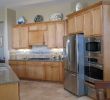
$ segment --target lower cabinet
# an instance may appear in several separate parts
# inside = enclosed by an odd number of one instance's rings
[[[30,61],[9,61],[9,63],[13,70],[19,78],[24,79],[28,79],[39,80],[54,81],[59,82],[63,82],[64,78],[64,67],[62,62],[46,62]]]
[[[26,70],[27,78],[32,79],[44,80],[45,79],[44,66],[44,62],[36,62],[32,61],[34,62],[30,61],[27,61],[26,64]]]
[[[45,79],[51,81],[51,80],[54,81],[60,81],[60,63],[52,62],[45,62]]]
[[[17,75],[19,78],[26,78],[27,77],[26,74],[26,62],[24,61],[10,61],[9,63],[13,70]]]

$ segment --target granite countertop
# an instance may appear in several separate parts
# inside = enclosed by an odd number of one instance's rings
[[[50,61],[48,62],[63,62],[63,59],[56,59],[44,58],[30,58],[28,59],[13,59],[13,61],[35,61],[46,62]],[[10,60],[12,60],[11,58]]]
[[[0,84],[4,84],[13,83],[19,82],[19,80],[15,73],[14,73],[9,65],[4,63],[0,63]]]

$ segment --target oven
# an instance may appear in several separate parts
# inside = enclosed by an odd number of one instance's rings
[[[103,50],[102,37],[100,36],[92,36],[90,37],[85,37],[85,81],[87,81],[93,83],[96,81],[104,80],[103,79]]]
[[[95,83],[93,82],[97,81],[103,80],[103,66],[98,64],[93,64],[87,63],[89,64],[85,64],[85,81],[92,83]]]

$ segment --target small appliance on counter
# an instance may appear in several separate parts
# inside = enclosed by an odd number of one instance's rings
[[[5,63],[5,58],[0,58],[0,63]]]
[[[65,89],[74,94],[78,96],[83,96],[85,94],[84,89],[84,37],[83,33],[78,33],[80,34],[76,33],[78,34],[72,34],[64,37],[64,71],[65,69],[64,74],[65,79],[64,82],[64,89]]]

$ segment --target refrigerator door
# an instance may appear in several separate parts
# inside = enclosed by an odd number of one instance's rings
[[[84,95],[84,85],[83,82],[84,84],[84,79],[82,78],[81,77],[79,74],[71,73],[70,72],[65,70],[65,75],[64,88],[65,89],[74,94],[78,96],[80,96]]]
[[[74,94],[77,94],[77,76],[74,74],[72,74],[67,71],[65,71],[65,77],[64,88],[70,92]]]
[[[76,45],[76,35],[68,35],[70,36],[65,36],[64,39],[64,49],[65,59],[64,63],[65,61],[65,70],[69,70],[71,72],[78,73],[78,72],[77,68],[78,70],[77,66],[77,62],[76,64],[77,60],[76,62],[77,58]]]

